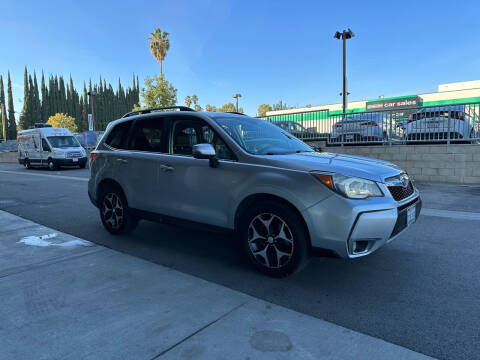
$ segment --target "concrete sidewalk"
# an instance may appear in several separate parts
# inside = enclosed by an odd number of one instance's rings
[[[355,332],[319,319],[304,315],[177,271],[108,249],[36,224],[0,210],[0,359],[246,359],[430,359],[425,356],[381,340]]]

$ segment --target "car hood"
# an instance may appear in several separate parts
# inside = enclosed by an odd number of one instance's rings
[[[83,147],[67,147],[57,148],[53,147],[53,150],[57,151],[66,152],[82,152]]]
[[[385,178],[397,175],[402,172],[402,169],[396,165],[386,161],[365,157],[325,152],[307,152],[294,154],[261,156],[269,165],[305,171],[318,171],[338,173],[348,176],[353,176],[380,182],[384,182]]]

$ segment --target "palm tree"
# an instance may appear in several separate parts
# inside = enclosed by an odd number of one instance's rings
[[[184,101],[186,106],[189,107],[190,107],[190,106],[192,102],[192,100],[190,96],[186,96]]]
[[[198,99],[199,98],[195,95],[192,95],[191,100],[194,105],[197,105]]]
[[[162,63],[165,58],[170,46],[169,39],[168,40],[169,33],[164,31],[163,33],[160,28],[156,28],[149,39],[150,43],[150,50],[153,56],[160,64],[161,74],[163,74]]]

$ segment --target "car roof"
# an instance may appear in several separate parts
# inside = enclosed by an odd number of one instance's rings
[[[378,120],[382,120],[386,118],[387,116],[386,114],[382,112],[378,113],[378,112],[373,113],[369,113],[365,112],[366,113],[347,114],[345,118],[345,121],[371,120],[373,121]]]
[[[452,111],[465,110],[466,105],[447,105],[443,106],[427,107],[421,109],[416,112],[418,113],[424,112],[441,111]]]
[[[125,117],[120,118],[110,122],[107,126],[106,131],[112,127],[120,123],[127,121],[132,121],[142,119],[146,119],[159,117],[172,116],[178,116],[185,115],[197,117],[204,119],[205,116],[213,120],[220,117],[225,118],[225,117],[234,118],[241,118],[243,119],[248,118],[254,120],[262,120],[253,118],[247,115],[242,115],[234,113],[220,112],[189,111],[157,111],[148,113],[132,115]]]
[[[69,130],[65,128],[48,127],[44,127],[42,128],[37,128],[22,130],[18,133],[20,134],[24,134],[25,135],[31,133],[40,133],[45,136],[73,136],[73,135]]]

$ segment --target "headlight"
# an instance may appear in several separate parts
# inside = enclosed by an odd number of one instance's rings
[[[350,177],[339,174],[323,174],[313,173],[314,176],[324,184],[333,190],[348,198],[357,199],[364,199],[370,197],[380,197],[384,196],[377,184],[373,181],[355,177]]]
[[[63,152],[53,151],[53,155],[59,157],[65,157],[66,155],[67,154]]]

